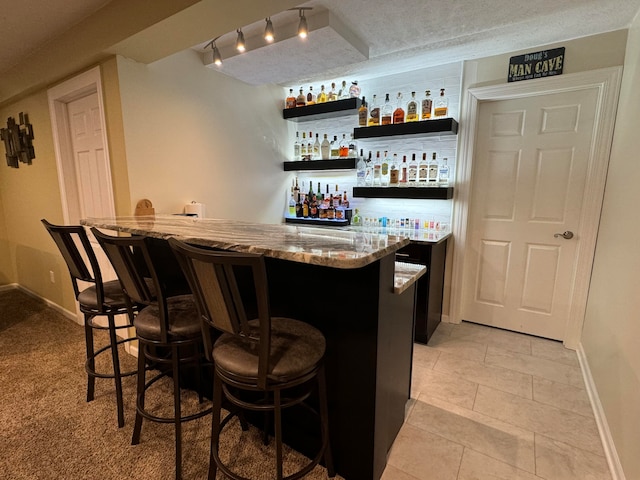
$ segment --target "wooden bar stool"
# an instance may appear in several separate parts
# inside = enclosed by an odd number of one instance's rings
[[[322,333],[310,325],[294,319],[271,316],[269,303],[267,277],[264,259],[261,255],[214,251],[190,246],[172,238],[168,241],[173,248],[189,282],[204,324],[203,333],[206,353],[214,365],[213,411],[209,479],[215,479],[218,467],[225,475],[235,480],[248,480],[230,470],[220,459],[218,452],[220,432],[236,412],[229,413],[221,422],[222,394],[236,408],[259,412],[273,413],[275,438],[277,480],[283,480],[281,409],[301,404],[316,413],[305,401],[316,387],[319,395],[320,445],[318,453],[307,465],[297,472],[286,477],[286,480],[299,479],[311,471],[323,457],[330,477],[335,476],[329,442],[327,397],[323,359],[325,351],[325,339]],[[257,304],[258,318],[247,319],[244,295],[253,296]],[[253,285],[252,292],[242,291],[238,286],[237,275],[249,275]],[[222,333],[213,344],[211,328]],[[249,399],[246,392],[252,392],[254,398]]]
[[[88,375],[87,402],[94,400],[95,378],[114,378],[116,392],[118,427],[124,426],[124,413],[122,393],[122,377],[133,375],[136,371],[121,372],[119,357],[118,346],[128,341],[135,340],[135,336],[118,340],[116,330],[132,327],[133,313],[139,309],[136,304],[131,303],[124,293],[118,280],[103,282],[98,262],[84,227],[80,225],[66,226],[53,225],[43,218],[41,221],[57,245],[67,265],[70,274],[75,295],[84,318],[86,353],[85,369]],[[102,373],[96,371],[95,361],[97,356],[107,351],[111,351],[112,373]],[[94,347],[94,330],[108,330],[110,343],[96,351]],[[116,325],[115,316],[123,314],[128,315],[128,324]],[[95,322],[97,317],[107,317],[106,327]],[[80,289],[78,281],[90,284],[88,288]]]
[[[211,412],[211,407],[189,414],[182,414],[181,407],[180,388],[181,368],[195,367],[200,378],[204,356],[202,350],[201,321],[192,295],[180,295],[167,297],[150,256],[145,237],[117,237],[106,235],[93,228],[91,229],[111,262],[119,278],[125,293],[132,301],[145,306],[133,320],[139,342],[136,417],[131,445],[139,444],[143,419],[163,423],[173,423],[175,431],[175,478],[179,480],[182,475],[182,423],[202,417]],[[145,408],[145,392],[164,376],[172,376],[174,414],[166,417],[157,415]],[[150,379],[146,380],[147,362],[160,371]],[[202,386],[198,384],[200,400],[202,404]]]

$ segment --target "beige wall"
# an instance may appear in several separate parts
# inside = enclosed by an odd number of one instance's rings
[[[637,453],[640,446],[640,350],[637,345],[640,338],[640,296],[638,290],[640,283],[640,250],[637,245],[640,234],[640,221],[637,216],[637,207],[640,203],[640,164],[638,157],[640,150],[640,119],[637,112],[640,101],[640,20],[637,16],[628,37],[621,93],[604,200],[582,342],[616,448],[627,480],[640,478],[640,458]]]
[[[149,65],[140,64],[118,56],[118,67],[132,207],[142,198],[150,198],[157,213],[181,213],[186,202],[195,201],[206,204],[206,217],[231,218],[280,224],[284,212],[285,194],[290,176],[283,172],[282,163],[290,148],[287,139],[287,121],[282,119],[282,88],[271,86],[250,86],[204,66],[198,53],[188,50]]]

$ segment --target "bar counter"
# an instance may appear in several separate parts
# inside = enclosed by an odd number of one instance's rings
[[[379,480],[385,468],[387,455],[404,421],[405,409],[410,393],[416,279],[425,274],[425,267],[396,263],[396,252],[410,243],[406,237],[376,233],[342,230],[336,231],[318,227],[260,224],[234,221],[158,215],[154,217],[91,218],[81,221],[84,225],[151,237],[159,265],[165,267],[175,261],[166,239],[173,237],[197,245],[218,249],[265,254],[272,314],[305,321],[322,331],[327,341],[326,357],[327,387],[330,416],[330,437],[336,471],[347,480]],[[285,427],[284,443],[309,456],[317,449],[318,425],[307,418],[295,417]]]

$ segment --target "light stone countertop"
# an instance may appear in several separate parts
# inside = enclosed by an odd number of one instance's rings
[[[412,285],[422,276],[426,273],[427,269],[426,265],[395,261],[394,280],[394,294],[400,294],[407,290]]]
[[[361,268],[396,251],[409,243],[409,239],[402,236],[378,233],[346,231],[316,227],[282,224],[264,224],[227,220],[168,215],[154,215],[156,216],[97,218],[89,218],[81,220],[80,224],[106,229],[164,239],[174,237],[192,244],[248,253],[259,253],[269,257],[303,263],[346,269]]]

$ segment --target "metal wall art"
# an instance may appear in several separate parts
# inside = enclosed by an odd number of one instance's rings
[[[35,151],[32,142],[34,138],[33,130],[32,126],[29,122],[28,114],[20,112],[19,117],[19,124],[16,124],[14,117],[9,117],[7,121],[7,128],[0,128],[0,138],[4,142],[6,154],[7,165],[14,168],[18,168],[20,162],[30,165],[35,157]]]

